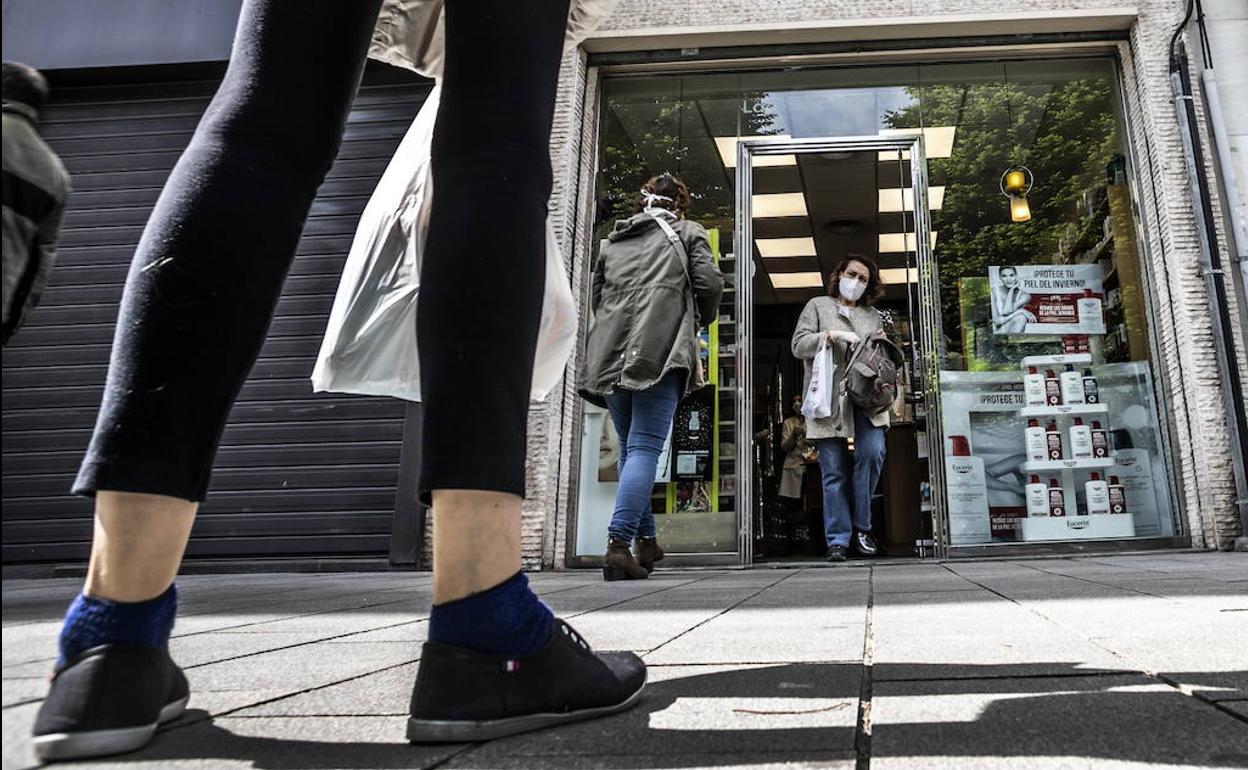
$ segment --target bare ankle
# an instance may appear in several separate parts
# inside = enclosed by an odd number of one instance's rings
[[[161,596],[173,582],[182,558],[198,506],[195,502],[164,496],[124,492],[99,491],[96,498],[96,516],[91,558],[84,590],[88,595],[123,602],[138,602]]]

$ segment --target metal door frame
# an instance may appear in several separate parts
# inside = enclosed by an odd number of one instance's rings
[[[939,364],[941,351],[939,285],[931,246],[926,161],[921,128],[912,135],[838,137],[778,140],[761,137],[738,142],[736,185],[737,192],[734,249],[736,256],[735,279],[737,406],[736,450],[738,550],[741,565],[753,564],[753,523],[754,487],[752,457],[753,441],[753,378],[752,371],[754,254],[752,212],[754,156],[833,152],[888,151],[909,152],[914,206],[912,216],[918,274],[919,311],[918,315],[921,373],[927,417],[927,436],[932,502],[934,556],[947,557],[949,542],[943,488],[944,451],[939,406]]]

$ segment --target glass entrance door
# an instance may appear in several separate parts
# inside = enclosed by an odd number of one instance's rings
[[[940,521],[938,496],[932,494],[932,443],[939,432],[930,429],[936,410],[933,391],[938,353],[935,288],[928,209],[939,190],[928,190],[921,132],[890,137],[740,140],[736,160],[737,214],[735,273],[736,389],[737,476],[739,551],[743,563],[821,559],[827,546],[847,537],[845,525],[861,530],[866,519],[887,556],[918,556],[932,554]],[[889,431],[829,441],[831,420],[811,420],[800,415],[810,367],[793,333],[814,318],[831,329],[828,313],[837,313],[829,291],[846,263],[870,267],[879,283],[861,301],[903,354],[900,394],[888,412]],[[877,475],[860,475],[878,451],[884,458]],[[847,511],[845,520],[825,522],[824,509]],[[836,482],[838,468],[860,485]]]

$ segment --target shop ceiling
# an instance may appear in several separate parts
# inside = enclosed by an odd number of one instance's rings
[[[763,165],[754,170],[754,260],[761,268],[756,272],[755,297],[760,304],[803,302],[824,290],[824,279],[846,253],[864,254],[879,261],[885,282],[899,291],[914,279],[913,195],[909,187],[909,161],[899,152],[858,151],[771,156],[793,161],[785,165]],[[938,206],[944,188],[931,188],[932,206]]]

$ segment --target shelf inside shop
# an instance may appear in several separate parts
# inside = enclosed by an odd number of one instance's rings
[[[1109,410],[1108,405],[1103,403],[1093,404],[1075,404],[1051,406],[1033,406],[1025,407],[1019,410],[1020,417],[1027,418],[1066,415],[1095,415],[1108,414]]]
[[[1025,473],[1044,473],[1060,471],[1095,470],[1108,468],[1116,464],[1113,457],[1107,458],[1073,459],[1034,461],[1023,462],[1020,469]]]
[[[1087,243],[1089,248],[1098,243],[1103,235],[1102,223],[1105,215],[1110,214],[1108,197],[1099,200],[1091,210],[1083,216],[1073,236],[1063,237],[1059,244],[1056,264],[1072,264],[1077,262],[1079,256],[1088,250],[1080,247]]]
[[[1088,354],[1066,354],[1062,355],[1036,356],[1025,356],[1021,362],[1021,368],[1025,373],[1029,367],[1062,366],[1069,364],[1073,366],[1086,366],[1092,364],[1092,356]]]
[[[1095,245],[1081,256],[1080,262],[1084,264],[1095,263],[1108,246],[1114,242],[1114,236],[1111,234],[1095,244]]]

